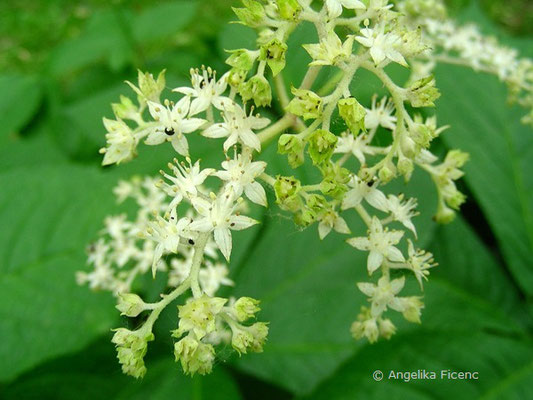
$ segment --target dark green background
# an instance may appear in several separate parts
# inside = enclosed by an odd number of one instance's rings
[[[96,237],[105,215],[121,212],[110,191],[117,180],[137,173],[154,174],[174,155],[171,146],[141,147],[139,159],[122,167],[102,169],[97,151],[105,142],[101,116],[111,116],[110,103],[118,100],[119,94],[131,94],[123,80],[134,80],[137,68],[155,73],[166,67],[169,88],[187,83],[189,67],[205,64],[223,70],[224,50],[253,44],[253,37],[246,28],[225,23],[232,19],[229,1],[69,1],[5,0],[0,5],[0,340],[0,398],[5,399],[333,399],[528,399],[533,392],[532,299],[533,291],[533,131],[517,122],[524,110],[506,105],[504,86],[495,79],[456,67],[438,67],[436,81],[443,94],[437,105],[439,122],[452,126],[435,145],[439,153],[456,146],[472,154],[461,188],[470,196],[461,216],[453,224],[440,228],[431,221],[436,196],[428,176],[417,172],[409,189],[398,182],[393,190],[405,191],[420,198],[419,245],[433,250],[440,265],[433,271],[424,293],[426,306],[421,327],[398,321],[399,333],[391,340],[372,345],[352,340],[348,329],[364,300],[354,283],[365,278],[365,254],[356,252],[333,234],[320,244],[315,226],[301,233],[275,206],[259,216],[262,225],[236,235],[231,274],[237,286],[223,295],[248,295],[262,299],[261,320],[271,321],[269,340],[263,354],[238,357],[228,348],[222,348],[212,376],[187,378],[172,359],[172,341],[167,332],[176,324],[175,308],[161,315],[147,358],[148,373],[142,382],[122,375],[110,339],[110,329],[128,322],[119,318],[110,295],[75,285],[75,271],[85,268],[84,246]],[[463,21],[477,21],[483,30],[518,48],[523,56],[533,56],[531,2],[484,0],[479,3],[453,0],[451,11]],[[479,381],[372,381],[371,374],[375,370],[446,370],[479,371]],[[286,73],[287,83],[299,83],[307,56],[298,46],[313,39],[311,28],[302,25],[291,40]],[[378,83],[360,74],[351,87],[365,105],[373,92],[383,90]],[[288,171],[286,161],[269,148],[262,157],[270,161],[270,172]],[[213,161],[212,142],[200,141],[193,146],[193,156]],[[299,174],[313,176],[305,167]],[[401,80],[406,72],[393,71]],[[416,288],[412,278],[408,290]]]

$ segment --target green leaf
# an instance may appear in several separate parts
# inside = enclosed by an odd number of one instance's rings
[[[425,300],[426,306],[421,325],[408,332],[404,329],[389,342],[383,342],[373,345],[366,345],[347,362],[332,378],[326,380],[309,399],[350,399],[354,398],[381,399],[385,396],[395,399],[471,399],[475,398],[514,399],[527,398],[526,393],[531,390],[533,348],[531,339],[518,324],[523,322],[522,307],[511,282],[506,278],[498,264],[473,232],[462,220],[458,219],[454,223],[440,228],[431,247],[440,265],[432,271],[430,279],[425,288]],[[437,380],[413,380],[407,383],[400,380],[389,379],[390,371],[415,371],[419,370],[434,371],[437,375]],[[479,380],[460,380],[452,381],[440,378],[441,371],[448,369],[454,371],[478,371]],[[381,370],[384,374],[383,382],[376,382],[371,378],[374,370]]]
[[[0,175],[0,219],[4,228],[0,232],[0,267],[1,271],[0,282],[0,335],[2,339],[0,346],[0,380],[11,379],[25,370],[47,359],[80,349],[96,337],[109,330],[116,318],[111,295],[91,293],[86,287],[78,287],[75,281],[75,272],[86,264],[83,248],[95,235],[112,204],[110,179],[97,170],[86,168],[59,166],[57,167],[23,168],[10,170]]]
[[[35,114],[41,102],[42,94],[42,88],[37,77],[35,76],[9,75],[0,75],[0,93],[2,93],[0,100],[0,119],[2,122],[0,125],[0,143],[5,143],[9,134],[15,133],[20,129],[24,127]]]
[[[132,35],[137,43],[148,43],[152,41],[160,40],[176,33],[192,20],[198,5],[196,1],[174,1],[156,5],[145,10],[138,15],[134,16],[131,22]]]
[[[116,359],[112,344],[107,340],[91,344],[88,348],[74,355],[59,358],[37,368],[1,390],[4,400],[19,400],[34,399],[38,393],[39,400],[97,400],[148,399],[161,400],[171,398],[177,400],[237,400],[241,397],[231,375],[221,366],[215,369],[212,374],[204,377],[197,376],[192,378],[184,375],[178,364],[173,361],[172,352],[158,359],[148,361],[148,372],[143,379],[137,380],[122,374]]]
[[[483,75],[458,67],[447,66],[437,69],[437,83],[443,94],[438,106],[438,115],[441,124],[451,124],[451,129],[442,135],[445,143],[454,148],[458,148],[469,153],[471,158],[465,167],[465,179],[475,198],[480,205],[497,239],[506,261],[518,285],[529,295],[533,295],[533,270],[530,257],[533,252],[533,176],[529,173],[533,157],[533,134],[532,129],[517,122],[523,110],[511,109],[505,104],[505,89],[494,77]]]
[[[458,332],[421,330],[412,334],[398,336],[389,341],[366,347],[348,362],[331,378],[306,399],[344,400],[362,398],[370,400],[382,398],[428,400],[443,399],[526,399],[531,394],[533,374],[533,347],[531,341],[491,335],[483,332]],[[478,379],[448,379],[448,372],[477,372]],[[420,374],[427,372],[428,379],[401,379],[398,372]],[[383,373],[383,380],[376,382],[373,378],[373,373],[378,370]],[[431,376],[431,372],[435,373],[435,380]]]

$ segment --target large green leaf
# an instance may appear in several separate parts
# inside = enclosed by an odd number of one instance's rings
[[[460,218],[454,224],[441,228],[436,236],[432,247],[441,265],[433,271],[425,292],[426,308],[421,326],[408,333],[404,331],[390,341],[366,346],[340,368],[333,377],[320,386],[310,398],[335,400],[356,398],[381,399],[386,395],[392,399],[447,399],[451,398],[464,399],[484,398],[507,399],[524,399],[531,388],[533,349],[531,339],[519,325],[523,317],[519,312],[521,307],[511,283],[502,273],[499,264],[494,261],[489,252],[466,224]],[[433,380],[413,380],[407,383],[400,380],[388,379],[390,371],[415,371],[419,370],[434,371],[439,379]],[[440,370],[479,372],[479,380],[452,381],[440,378]],[[381,370],[384,374],[383,382],[376,382],[371,378],[374,370]]]
[[[270,335],[264,353],[257,355],[249,355],[238,360],[237,365],[244,370],[300,394],[308,393],[318,384],[332,373],[363,344],[354,342],[349,333],[349,326],[358,313],[358,307],[364,303],[364,296],[355,289],[355,282],[368,279],[365,270],[366,254],[358,252],[346,245],[340,237],[329,237],[320,243],[313,228],[300,232],[289,222],[276,217],[267,220],[265,229],[256,248],[249,253],[247,262],[235,277],[236,283],[236,295],[250,295],[261,299],[263,310],[259,317],[270,322]],[[439,278],[438,274],[427,286],[425,293],[426,312],[423,317],[424,326],[431,329],[490,329],[514,334],[521,331],[521,326],[506,315],[506,310],[463,288],[465,282]],[[490,256],[486,254],[478,260],[474,256],[469,260],[476,265],[476,274],[489,274],[499,267],[494,264],[484,265]],[[416,331],[419,327],[400,321],[396,321],[401,332]],[[474,247],[471,253],[475,256],[484,248],[472,238]],[[451,259],[443,259],[440,268],[444,269],[455,261]],[[469,230],[463,228],[457,237],[473,236]],[[428,192],[422,203],[433,205]],[[364,230],[355,224],[354,233],[359,234]],[[413,290],[414,280],[410,278],[408,290]],[[415,185],[428,191],[428,186]],[[461,310],[461,317],[457,317],[457,310]],[[429,218],[427,207],[425,215]]]
[[[0,144],[6,143],[8,139],[8,135],[16,133],[20,129],[31,119],[37,110],[40,104],[42,96],[42,88],[36,76],[8,75],[0,75],[0,93],[2,93],[0,100],[0,121],[3,121],[0,125]]]
[[[121,373],[112,344],[107,341],[100,341],[92,344],[83,351],[71,356],[62,357],[47,363],[26,374],[15,382],[0,389],[4,400],[27,400],[31,399],[48,400],[99,400],[148,399],[161,400],[170,398],[178,400],[237,400],[241,397],[231,375],[221,365],[206,377],[197,376],[192,378],[184,375],[179,366],[172,358],[172,354],[167,354],[165,358],[150,360],[148,372],[144,378],[138,381]]]
[[[87,288],[76,286],[75,272],[83,267],[85,263],[83,248],[94,236],[101,225],[101,221],[112,205],[111,181],[95,169],[62,166],[12,169],[0,175],[0,218],[3,228],[0,232],[0,270],[0,314],[1,318],[0,333],[2,340],[0,346],[0,380],[11,379],[22,371],[50,358],[80,349],[97,336],[109,330],[116,317],[111,296],[91,293]]]
[[[480,205],[497,239],[506,261],[519,286],[529,295],[533,295],[533,271],[531,259],[533,252],[533,176],[529,173],[533,157],[533,130],[517,121],[522,110],[510,109],[505,103],[505,88],[493,77],[482,75],[457,67],[441,67],[437,72],[437,80],[443,94],[438,106],[438,113],[441,123],[453,126],[443,136],[444,141],[452,147],[456,147],[470,153],[471,160],[465,167],[466,175],[465,179],[475,198]]]

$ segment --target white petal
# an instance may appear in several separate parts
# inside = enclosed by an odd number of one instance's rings
[[[368,271],[370,275],[381,266],[384,257],[381,253],[374,251],[370,251],[367,262],[367,265]]]
[[[202,218],[200,219],[195,220],[189,225],[189,229],[193,231],[204,232],[208,232],[212,230],[213,228],[212,222],[207,218]]]
[[[374,296],[376,289],[375,285],[370,283],[360,282],[362,283],[357,283],[357,285],[360,291],[367,296],[371,297]]]
[[[261,143],[258,137],[250,130],[244,130],[239,133],[239,136],[242,141],[245,145],[254,149],[259,152],[261,151]]]
[[[391,281],[391,287],[392,291],[395,295],[399,293],[403,288],[405,283],[405,278],[403,275],[401,278],[395,279]]]
[[[205,130],[201,133],[203,137],[204,136],[210,138],[219,138],[228,136],[230,132],[225,124],[219,123],[221,124],[215,124]]]
[[[388,208],[388,201],[385,195],[381,191],[377,189],[373,189],[365,196],[365,200],[373,207],[381,211],[387,212]]]
[[[167,108],[162,105],[151,101],[147,102],[149,109],[149,111],[153,119],[158,120],[161,118],[161,113]]]
[[[230,228],[233,230],[242,230],[259,223],[259,222],[249,217],[245,216],[239,216],[235,215],[231,217],[230,218]]]
[[[322,240],[330,233],[332,228],[331,227],[330,225],[325,223],[322,221],[321,221],[318,226],[319,238]]]
[[[196,90],[192,88],[188,87],[179,87],[174,89],[171,91],[184,94],[188,96],[196,96],[197,94]]]
[[[339,0],[326,0],[326,6],[328,13],[328,14],[331,18],[335,18],[341,15],[342,13],[342,5],[341,5]]]
[[[201,215],[207,217],[210,213],[210,209],[212,206],[211,202],[208,201],[200,197],[194,197],[191,202],[196,211]]]
[[[189,115],[193,116],[208,109],[210,105],[210,99],[203,96],[196,98],[192,101],[189,112]]]
[[[356,238],[351,238],[347,240],[347,243],[356,248],[363,251],[368,251],[370,243],[367,237],[354,237]]]
[[[226,228],[218,228],[214,230],[214,238],[217,245],[220,250],[228,262],[231,254],[232,246],[232,239],[230,230]]]
[[[351,232],[346,222],[343,218],[339,216],[339,217],[336,218],[333,229],[337,232],[343,234],[350,234]]]
[[[180,122],[180,128],[183,133],[189,133],[193,132],[197,130],[208,121],[202,119],[196,118],[191,118],[189,119],[185,119]]]
[[[146,140],[145,139],[145,144],[150,145],[157,145],[162,143],[166,140],[168,136],[162,132],[158,131],[152,131],[148,136]]]
[[[389,260],[396,262],[401,262],[406,260],[400,250],[395,247],[390,246],[388,250],[386,255]]]
[[[341,208],[344,210],[349,209],[347,208],[352,208],[360,204],[363,198],[362,194],[360,189],[356,188],[354,188],[347,192],[344,197]]]
[[[244,192],[247,198],[254,203],[262,206],[267,207],[267,200],[266,193],[262,185],[258,182],[252,182],[252,183],[244,187]]]
[[[172,136],[171,143],[172,145],[175,150],[181,155],[185,157],[189,156],[188,146],[188,142],[186,138],[183,134],[179,133],[176,133],[173,138]]]

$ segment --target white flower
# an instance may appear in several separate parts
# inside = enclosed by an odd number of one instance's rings
[[[380,126],[392,130],[396,129],[396,117],[392,115],[395,111],[393,102],[389,100],[385,96],[377,105],[376,102],[377,97],[375,94],[372,99],[372,103],[371,108],[367,110],[365,117],[365,127],[368,129],[376,129]]]
[[[351,232],[347,224],[343,218],[339,214],[333,210],[329,210],[319,215],[319,223],[318,228],[319,236],[321,240],[325,238],[331,231],[332,229],[339,233],[344,234],[350,234]]]
[[[175,216],[172,216],[167,220],[158,215],[155,221],[148,222],[147,237],[157,243],[154,253],[152,268],[152,273],[155,274],[159,261],[163,255],[171,253],[177,253],[178,248],[183,232],[190,223],[190,218],[182,218],[178,220]]]
[[[370,298],[371,306],[371,315],[375,318],[379,316],[389,307],[397,311],[403,311],[404,307],[401,301],[395,296],[403,289],[405,282],[405,277],[403,277],[390,281],[387,276],[383,276],[378,281],[377,285],[369,283],[359,283],[357,284],[360,291]]]
[[[369,28],[364,28],[359,32],[363,35],[354,38],[365,47],[369,48],[370,54],[375,64],[378,65],[387,59],[391,60],[404,66],[408,66],[404,57],[398,50],[402,43],[401,37],[393,32],[384,33],[383,27],[375,29]]]
[[[247,198],[254,203],[267,207],[267,203],[266,194],[264,189],[260,183],[254,180],[263,173],[266,167],[266,163],[262,161],[251,162],[251,155],[247,156],[240,154],[235,154],[234,159],[229,159],[221,163],[224,170],[215,172],[214,175],[226,182],[228,186],[232,188],[235,196],[238,197],[244,192]]]
[[[157,123],[150,131],[145,143],[149,145],[157,145],[166,141],[170,141],[175,150],[181,155],[188,156],[188,142],[184,134],[193,132],[199,129],[207,121],[197,118],[186,118],[189,111],[190,102],[190,98],[184,97],[170,108],[170,104],[167,100],[164,106],[160,104],[148,101],[149,110],[151,115]]]
[[[227,277],[229,273],[227,266],[221,263],[214,264],[209,262],[200,270],[199,275],[199,282],[204,292],[209,296],[214,296],[214,295],[221,285],[229,286],[233,286],[234,282]]]
[[[335,32],[331,31],[326,38],[321,40],[320,43],[314,44],[307,44],[303,45],[304,49],[309,53],[313,60],[309,65],[335,65],[350,56],[352,52],[354,37],[350,34],[343,44]]]
[[[168,166],[172,171],[174,175],[172,176],[163,172],[162,173],[165,178],[172,182],[172,184],[166,184],[163,186],[168,195],[174,197],[169,206],[170,209],[174,209],[182,200],[184,196],[190,200],[198,195],[198,188],[202,185],[206,178],[215,172],[213,168],[200,169],[200,162],[199,160],[193,165],[189,157],[186,158],[188,166],[183,162],[179,163],[177,159],[173,159],[175,164],[169,163]]]
[[[394,230],[390,231],[386,228],[384,229],[379,219],[374,216],[368,231],[368,237],[359,237],[348,239],[347,242],[354,247],[360,250],[369,251],[367,263],[367,268],[370,275],[380,267],[385,259],[395,262],[401,262],[405,260],[400,250],[395,247],[403,236],[404,232]]]
[[[366,7],[361,1],[357,0],[326,0],[325,4],[330,18],[335,18],[341,15],[343,10],[343,7],[349,9],[365,9]]]
[[[134,136],[132,131],[126,123],[120,119],[112,120],[105,118],[102,120],[108,133],[106,134],[107,148],[100,149],[100,153],[105,153],[102,165],[119,164],[124,161],[128,161],[136,155],[136,148],[138,141]]]
[[[413,198],[408,199],[407,201],[403,201],[404,197],[402,193],[400,196],[388,195],[388,201],[387,208],[394,220],[399,222],[412,231],[416,238],[416,229],[414,225],[411,220],[411,218],[419,214],[418,212],[414,211],[417,206],[417,201]]]
[[[353,188],[346,193],[343,199],[341,208],[344,210],[355,207],[361,203],[363,199],[374,208],[386,212],[388,204],[386,196],[381,191],[377,189],[377,183],[374,181],[365,182],[355,175],[354,175],[348,184],[348,185]]]
[[[178,92],[184,94],[188,97],[194,97],[189,110],[191,116],[195,115],[208,109],[211,104],[216,108],[220,110],[227,109],[233,105],[233,101],[221,95],[226,91],[228,83],[227,81],[228,73],[224,74],[217,82],[216,77],[216,72],[209,68],[202,67],[202,71],[195,69],[191,69],[191,76],[192,88],[188,87],[181,87],[173,89],[174,92]]]
[[[409,257],[407,261],[408,265],[415,275],[416,278],[419,283],[421,289],[423,289],[423,279],[427,280],[430,273],[428,270],[438,265],[434,261],[433,256],[431,253],[420,250],[416,250],[411,240],[408,240],[408,255]]]
[[[230,109],[226,109],[223,114],[224,122],[214,124],[202,133],[204,137],[215,138],[228,137],[224,144],[224,151],[228,152],[228,149],[239,141],[243,144],[259,152],[261,149],[261,144],[259,139],[253,131],[255,129],[260,129],[264,128],[270,123],[270,119],[252,115],[252,110],[248,116],[240,106],[236,105]]]
[[[231,230],[243,230],[259,222],[251,218],[234,213],[235,209],[238,205],[235,199],[231,189],[230,189],[216,197],[211,201],[198,197],[192,199],[192,204],[196,211],[200,214],[200,218],[193,221],[189,228],[196,231],[203,232],[213,232],[214,239],[218,247],[224,256],[229,262],[232,248],[232,243]]]
[[[340,154],[346,154],[351,153],[357,158],[361,165],[365,164],[365,154],[373,155],[377,154],[374,148],[366,143],[367,139],[366,135],[358,135],[356,138],[351,132],[343,132],[338,139],[336,147],[333,153]]]

